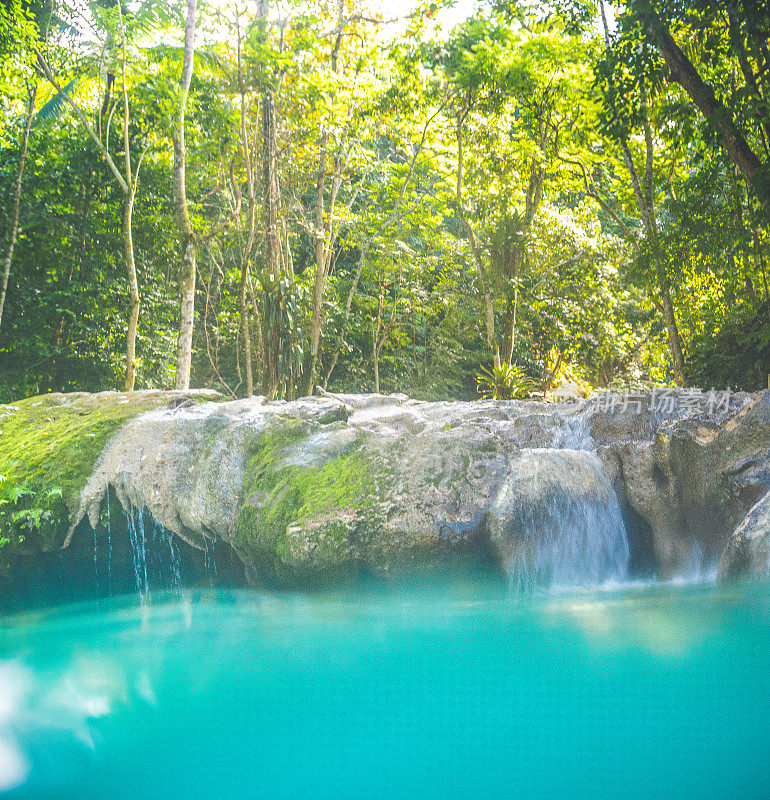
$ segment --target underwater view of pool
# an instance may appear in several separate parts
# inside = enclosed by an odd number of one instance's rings
[[[770,587],[766,584],[703,585],[633,584],[604,590],[516,595],[493,581],[438,581],[310,594],[245,591],[174,591],[142,601],[133,595],[0,619],[0,793],[9,798],[380,798],[767,798],[770,794]]]

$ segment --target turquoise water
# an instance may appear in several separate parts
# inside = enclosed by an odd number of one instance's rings
[[[770,798],[770,586],[749,584],[730,587],[643,586],[600,592],[510,598],[499,586],[435,584],[330,596],[208,592],[159,597],[142,606],[133,597],[0,620],[0,784],[10,798],[456,798]]]

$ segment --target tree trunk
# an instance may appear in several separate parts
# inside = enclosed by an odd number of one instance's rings
[[[642,223],[653,248],[653,258],[656,277],[660,291],[664,316],[666,320],[669,348],[679,384],[685,385],[684,370],[684,361],[679,330],[676,321],[669,280],[662,257],[652,192],[654,154],[652,133],[645,90],[642,86],[643,122],[645,149],[644,189],[640,183],[638,175],[627,140],[620,143]],[[610,36],[604,1],[600,0],[600,9],[606,45],[610,47]],[[619,216],[613,214],[638,251],[640,247]],[[593,195],[605,208],[606,206],[597,195]],[[587,178],[584,172],[584,180],[588,186]],[[669,35],[672,45],[677,47]],[[662,27],[659,19],[657,24]]]
[[[644,179],[644,196],[638,198],[640,207],[654,251],[654,258],[656,274],[661,293],[661,297],[667,328],[669,345],[677,381],[681,386],[685,386],[684,360],[680,336],[671,295],[671,288],[662,255],[658,227],[653,198],[653,176],[654,156],[653,135],[648,110],[646,92],[643,86],[642,95],[643,127],[646,153]]]
[[[744,135],[735,123],[731,114],[716,97],[713,87],[704,81],[692,63],[679,47],[666,26],[651,6],[641,0],[632,0],[631,5],[669,69],[674,82],[679,83],[707,120],[714,125],[727,152],[746,180],[754,189],[766,209],[770,207],[770,191],[762,176],[761,162],[748,143]]]
[[[173,190],[178,243],[181,262],[179,277],[180,305],[180,322],[177,348],[176,389],[183,390],[189,389],[192,353],[192,343],[194,323],[195,291],[197,266],[196,257],[196,244],[190,220],[186,194],[185,110],[194,64],[195,32],[195,21],[197,10],[197,0],[188,0],[184,47],[183,65],[180,80],[181,94],[175,128],[172,138],[174,151],[173,170]]]
[[[265,341],[264,348],[266,363],[264,392],[268,399],[275,399],[278,393],[279,381],[279,353],[283,331],[282,306],[280,288],[281,275],[278,215],[277,146],[275,124],[275,108],[273,93],[268,89],[264,92],[262,106],[263,143],[262,164],[263,206],[263,222],[265,230],[265,259],[267,272],[272,278],[273,284],[270,291],[266,293],[266,316],[264,330]]]
[[[326,235],[324,213],[324,191],[327,168],[327,154],[328,134],[325,130],[322,135],[320,147],[316,191],[315,224],[314,234],[315,238],[316,262],[311,320],[311,350],[308,361],[306,391],[307,396],[313,395],[321,332],[323,324],[322,309],[323,296],[326,277],[327,255]],[[329,210],[330,216],[332,212],[331,206]]]
[[[130,301],[127,334],[126,365],[124,391],[133,391],[135,382],[137,366],[136,351],[136,343],[138,323],[140,308],[140,299],[137,273],[135,264],[132,229],[132,218],[135,195],[135,191],[132,186],[132,190],[124,199],[123,230],[125,261],[129,285],[129,295]]]
[[[382,317],[383,299],[383,290],[381,286],[378,300],[378,304],[376,322],[372,327],[373,359],[374,383],[374,392],[378,394],[380,390],[379,369],[379,359],[381,344]]]
[[[455,194],[460,218],[469,240],[474,260],[480,278],[485,309],[485,323],[487,344],[493,356],[494,368],[500,368],[500,353],[495,334],[494,307],[480,246],[474,230],[463,209],[462,200],[464,169],[464,148],[463,123],[469,109],[464,114],[458,115],[456,123],[456,133],[458,152]]]
[[[125,192],[123,222],[124,251],[126,268],[129,285],[129,313],[126,342],[126,362],[124,391],[133,391],[136,377],[137,366],[136,351],[136,342],[140,305],[140,300],[133,244],[132,218],[136,192],[136,182],[141,164],[141,156],[138,161],[136,180],[132,179],[129,130],[129,108],[126,78],[125,46],[121,65],[122,73],[122,93],[124,117],[123,122],[124,157],[126,181],[129,190]]]
[[[254,394],[254,383],[252,363],[252,357],[251,340],[248,316],[248,305],[246,301],[246,288],[248,280],[248,262],[242,266],[242,271],[239,298],[239,311],[243,342],[244,358],[246,370],[246,396],[251,398]]]
[[[325,375],[323,382],[323,389],[328,388],[328,384],[331,376],[335,368],[344,342],[344,338],[349,320],[353,301],[366,261],[366,257],[370,240],[367,240],[362,246],[355,275],[350,289],[348,295],[339,334],[337,338],[331,360]]]
[[[123,85],[122,89],[124,117],[123,122],[123,136],[125,175],[122,175],[107,149],[93,129],[84,113],[57,81],[51,70],[50,66],[38,49],[32,48],[37,60],[36,65],[38,72],[42,74],[73,109],[88,135],[97,147],[124,194],[123,226],[124,252],[129,286],[130,306],[127,333],[125,390],[133,390],[136,373],[136,359],[135,346],[140,304],[132,238],[132,217],[136,188],[142,157],[140,157],[135,172],[132,176],[129,135],[129,109],[126,80],[125,50],[123,54],[122,67]],[[118,5],[119,14],[122,6]]]
[[[180,270],[179,284],[180,300],[180,321],[177,348],[177,367],[175,389],[180,390],[189,390],[190,382],[194,320],[195,294],[197,266],[195,241],[191,233],[181,243],[181,254],[182,264]]]
[[[512,276],[515,282],[513,291],[509,294],[504,329],[503,347],[502,352],[503,361],[508,364],[512,363],[516,339],[517,318],[519,289],[518,284],[524,252],[517,252],[514,258],[514,267],[512,271]]]
[[[242,48],[242,38],[239,18],[237,18],[238,32],[237,54],[238,64],[238,78],[240,101],[241,145],[246,173],[249,219],[249,230],[241,258],[241,279],[239,295],[239,310],[246,368],[246,393],[248,398],[254,395],[254,384],[250,328],[248,316],[247,289],[250,277],[249,268],[254,245],[256,226],[256,197],[254,176],[246,122],[246,92],[243,73]]]
[[[680,385],[685,386],[684,359],[681,346],[681,340],[677,324],[671,295],[670,284],[664,267],[656,257],[655,264],[656,274],[660,288],[662,304],[667,327],[669,346],[673,361],[676,378]]]
[[[14,249],[17,236],[23,173],[25,166],[31,122],[34,114],[34,106],[37,88],[34,84],[29,90],[29,98],[18,162],[11,219],[6,250],[3,261],[2,276],[2,284],[0,288],[0,324],[1,326]]]
[[[400,207],[413,176],[417,159],[424,147],[430,124],[442,109],[443,105],[425,122],[421,139],[413,155],[408,172],[403,181],[398,195],[389,215],[367,239],[362,243],[356,272],[348,295],[341,325],[332,354],[331,362],[326,372],[323,382],[324,389],[328,388],[328,383],[338,361],[339,355],[343,346],[351,311],[352,304],[365,264],[368,251],[378,235],[393,223],[397,219]],[[491,299],[489,301],[487,322],[489,331],[490,316],[492,312]],[[492,314],[491,319],[492,327],[494,324],[494,319]]]

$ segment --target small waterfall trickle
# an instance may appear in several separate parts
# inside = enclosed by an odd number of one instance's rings
[[[156,521],[154,525],[153,540],[159,539],[160,545],[157,550],[158,559],[162,580],[163,566],[163,559],[162,554],[167,550],[170,557],[170,566],[169,573],[170,585],[178,594],[181,590],[181,559],[179,550],[175,543],[175,536],[160,523]]]
[[[126,515],[128,528],[132,551],[136,586],[141,599],[149,597],[149,588],[147,570],[147,551],[144,518],[144,510],[132,507]]]
[[[552,448],[557,449],[584,450],[595,446],[590,431],[590,427],[587,416],[581,412],[570,416],[564,416],[562,424],[554,428]]]
[[[111,524],[110,512],[109,489],[106,494],[107,526],[107,547],[108,545],[107,561],[108,587],[107,585],[108,594],[112,595],[112,547]]]
[[[98,548],[97,529],[96,526],[93,530],[93,547],[94,551],[93,556],[94,573],[96,589],[97,593],[99,592],[99,585],[98,562]]]
[[[207,574],[211,574],[212,577],[216,577],[217,571],[216,564],[214,556],[215,550],[214,542],[211,543],[211,553],[209,550],[209,539],[204,536],[204,569]]]
[[[596,455],[586,450],[543,450],[522,451],[520,459],[513,464],[508,480],[496,503],[492,521],[492,538],[505,560],[513,589],[525,592],[543,588],[568,588],[594,586],[627,579],[630,550],[619,503]]]

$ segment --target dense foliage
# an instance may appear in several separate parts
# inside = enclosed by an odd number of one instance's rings
[[[0,8],[0,220],[3,293],[0,302],[0,401],[51,391],[187,386],[185,356],[192,386],[210,386],[234,396],[256,393],[290,398],[316,391],[401,391],[424,398],[515,396],[569,382],[582,388],[677,382],[754,390],[765,386],[770,365],[770,296],[766,271],[770,198],[769,14],[761,4],[628,0],[625,5],[509,0],[481,6],[451,30],[442,30],[437,3],[418,5],[407,19],[388,20],[365,0],[199,4],[174,0],[5,1]]]

